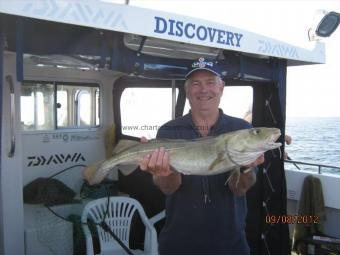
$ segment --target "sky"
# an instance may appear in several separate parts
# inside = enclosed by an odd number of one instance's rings
[[[129,0],[130,5],[176,13],[183,15],[201,18],[236,27],[268,36],[302,47],[308,47],[312,44],[308,42],[308,31],[311,26],[315,28],[321,17],[322,10],[329,11],[336,11],[340,14],[340,0],[328,0],[323,1],[315,0],[287,0],[283,1],[257,0],[165,0]],[[287,117],[340,117],[340,25],[337,30],[328,38],[322,40],[326,45],[326,64],[320,65],[293,67],[288,67],[287,80]]]

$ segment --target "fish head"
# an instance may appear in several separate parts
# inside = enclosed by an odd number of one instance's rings
[[[261,127],[259,128],[254,128],[241,130],[237,131],[230,137],[225,145],[225,153],[227,153],[229,158],[230,158],[239,165],[247,165],[255,161],[260,155],[269,150],[275,149],[280,147],[281,143],[275,141],[282,135],[280,129],[272,128]]]

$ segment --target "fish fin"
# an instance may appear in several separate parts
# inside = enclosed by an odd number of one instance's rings
[[[191,139],[180,139],[164,138],[159,138],[151,140],[152,143],[152,141],[161,142],[185,142],[183,143],[192,142],[208,140],[212,140],[212,136],[205,136],[207,137],[202,137]]]
[[[227,179],[225,183],[226,186],[229,182],[235,183],[236,188],[237,187],[240,179],[240,168],[238,167],[236,167],[231,173]]]
[[[178,139],[162,138],[158,138],[156,139],[150,140],[150,142],[158,142],[156,143],[161,142],[187,142],[190,140],[184,139]]]
[[[135,171],[138,167],[138,165],[134,164],[120,164],[118,167],[121,173],[126,176],[130,174]]]
[[[103,161],[98,161],[100,162],[96,162],[86,167],[82,172],[83,176],[87,182],[91,185],[96,184],[102,181],[103,180],[96,180],[95,175],[100,166]]]
[[[218,153],[217,157],[212,163],[209,167],[209,171],[213,171],[219,164],[225,160],[225,156],[223,151],[222,151]]]
[[[123,139],[118,142],[118,143],[115,147],[112,153],[113,155],[116,154],[121,153],[121,152],[134,146],[140,144],[140,142],[132,140]]]

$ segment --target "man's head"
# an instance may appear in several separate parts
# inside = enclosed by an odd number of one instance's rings
[[[197,61],[193,62],[192,66],[186,76],[186,80],[185,85],[186,95],[189,101],[192,111],[208,111],[217,110],[219,105],[221,96],[222,96],[224,87],[224,83],[221,78],[218,69],[213,61],[209,61],[204,59],[205,58],[201,58]]]

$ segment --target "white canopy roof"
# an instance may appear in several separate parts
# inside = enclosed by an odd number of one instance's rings
[[[13,0],[2,0],[0,3],[0,12],[15,15],[35,18],[45,20],[64,23],[128,33],[168,40],[236,51],[263,56],[283,58],[288,60],[288,65],[293,65],[319,63],[325,63],[325,47],[323,43],[317,42],[313,42],[314,46],[313,50],[298,47],[281,41],[258,34],[230,26],[195,18],[164,12],[95,0]]]

